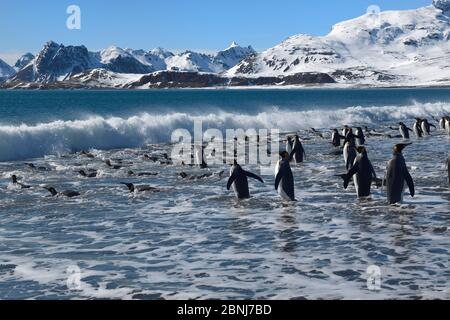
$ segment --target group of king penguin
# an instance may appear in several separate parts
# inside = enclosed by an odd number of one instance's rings
[[[352,177],[358,198],[370,197],[373,182],[379,187],[386,186],[388,204],[398,204],[402,202],[405,186],[408,186],[411,197],[415,197],[415,188],[413,179],[408,170],[405,159],[402,153],[405,148],[413,143],[409,142],[396,144],[393,148],[393,155],[386,168],[386,174],[384,179],[379,179],[369,158],[367,150],[364,145],[366,140],[363,128],[357,127],[354,133],[352,128],[345,125],[341,133],[336,129],[332,129],[331,143],[335,148],[340,148],[342,139],[344,141],[342,154],[344,158],[347,173],[336,175],[344,180],[344,190],[348,187],[349,183]],[[294,137],[288,136],[286,140],[286,150],[280,152],[280,159],[275,166],[275,189],[283,200],[296,202],[294,188],[294,177],[291,169],[290,162],[301,163],[306,159],[306,154],[299,136],[295,135]],[[228,190],[232,187],[238,199],[250,198],[247,177],[256,179],[263,183],[263,179],[255,174],[244,170],[235,160],[230,171],[230,175],[227,185]],[[409,131],[413,131],[418,138],[429,135],[432,127],[437,128],[425,119],[416,118],[413,129],[409,129],[403,122],[398,123],[400,134],[405,140],[409,140]],[[450,136],[450,117],[442,117],[439,121],[440,128]],[[450,189],[450,152],[446,161],[448,175],[448,183]],[[370,132],[366,127],[366,132]]]
[[[306,153],[299,136],[296,135],[292,137],[288,135],[286,142],[286,150],[281,152],[280,153],[280,159],[277,163],[275,169],[275,190],[277,191],[281,198],[287,201],[296,201],[294,189],[294,177],[290,165],[291,162],[298,163],[302,163],[306,158]],[[263,183],[264,183],[263,179],[255,174],[244,170],[235,160],[230,171],[230,176],[227,185],[228,190],[232,187],[238,199],[245,199],[250,197],[247,176],[258,180]]]

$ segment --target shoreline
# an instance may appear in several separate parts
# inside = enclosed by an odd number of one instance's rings
[[[450,83],[445,85],[439,85],[435,84],[431,85],[406,85],[390,86],[386,85],[342,84],[322,84],[300,85],[270,85],[240,86],[222,86],[200,87],[182,87],[140,88],[107,87],[91,87],[87,86],[83,87],[49,87],[45,85],[42,87],[13,87],[7,88],[0,86],[0,91],[77,91],[142,91],[187,90],[185,91],[194,90],[220,90],[224,91],[231,90],[304,90],[325,89],[336,90],[343,89],[347,90],[370,89],[376,90],[377,89],[450,89]]]

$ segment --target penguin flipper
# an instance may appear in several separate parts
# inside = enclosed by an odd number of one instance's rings
[[[236,171],[236,169],[232,174],[228,180],[227,185],[227,190],[230,190],[231,186],[234,182],[236,179],[238,175]]]
[[[343,174],[339,175],[335,175],[338,177],[341,177],[343,179],[344,183],[344,189],[347,189],[350,179],[351,178],[347,175],[349,174]]]
[[[415,188],[413,180],[411,176],[408,171],[407,171],[405,175],[405,179],[409,189],[412,198],[413,197],[415,196]]]
[[[244,172],[247,177],[250,177],[260,181],[260,182],[264,183],[263,179],[257,175],[247,171]]]
[[[130,190],[128,191],[133,191],[134,189],[134,184],[130,183],[121,182],[120,184],[124,185]]]
[[[295,153],[295,149],[293,149],[290,154],[289,157],[289,161],[292,161]]]
[[[280,169],[276,177],[275,182],[275,190],[278,190],[279,185],[283,176],[283,172],[282,169]]]

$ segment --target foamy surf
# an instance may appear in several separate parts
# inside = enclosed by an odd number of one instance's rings
[[[223,131],[227,129],[278,129],[282,132],[313,128],[326,129],[337,127],[343,124],[354,125],[396,125],[396,122],[411,120],[417,117],[429,117],[450,114],[450,103],[415,104],[407,106],[355,107],[333,110],[285,111],[276,109],[255,114],[233,113],[229,112],[207,113],[203,115],[191,115],[187,113],[176,113],[160,114],[142,113],[127,118],[113,117],[92,116],[84,120],[58,121],[33,125],[22,124],[18,126],[8,125],[0,125],[0,161],[9,161],[42,157],[46,155],[58,155],[91,149],[99,149],[106,150],[122,148],[135,148],[146,144],[168,142],[173,131],[177,129],[186,129],[192,132],[194,121],[201,121],[204,129],[213,128]]]

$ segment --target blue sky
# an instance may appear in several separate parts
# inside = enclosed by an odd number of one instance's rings
[[[106,0],[41,0],[37,1],[21,0],[0,0],[0,57],[9,63],[19,55],[28,51],[35,53],[49,40],[67,44],[84,44],[91,50],[97,50],[113,44],[123,47],[150,49],[158,46],[173,50],[189,49],[207,51],[226,48],[233,40],[242,45],[252,45],[255,49],[260,50],[274,46],[289,36],[300,33],[323,35],[329,32],[332,24],[364,14],[369,5],[377,5],[383,10],[391,10],[412,9],[431,4],[431,0],[282,0],[275,1],[257,0],[228,0],[224,1],[206,0],[130,0],[126,1]],[[66,28],[67,7],[73,3],[81,8],[81,30],[70,30]]]

